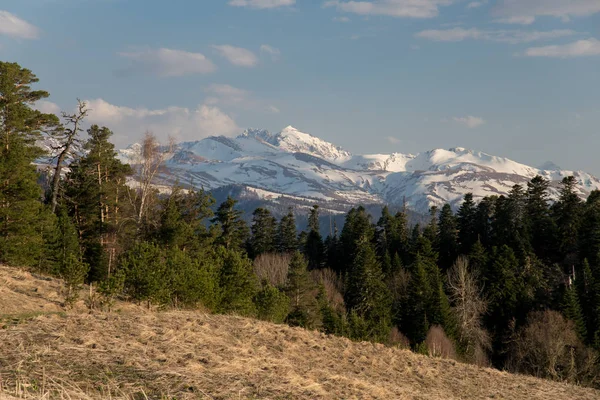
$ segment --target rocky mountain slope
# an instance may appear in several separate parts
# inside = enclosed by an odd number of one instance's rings
[[[448,203],[457,208],[465,193],[472,192],[476,199],[495,194],[506,194],[515,183],[524,184],[539,173],[552,182],[551,192],[556,195],[559,181],[564,177],[574,175],[579,183],[578,188],[582,198],[595,189],[600,189],[600,180],[586,172],[559,170],[555,165],[544,170],[518,163],[509,159],[459,147],[446,150],[437,149],[414,155],[398,153],[387,154],[353,155],[340,147],[289,126],[277,134],[262,130],[247,130],[236,138],[210,137],[199,141],[179,143],[168,161],[161,177],[164,184],[178,181],[183,184],[212,189],[233,185],[242,186],[259,198],[275,202],[282,199],[318,202],[333,209],[335,204],[379,204],[406,205],[416,211],[426,213],[430,206]],[[133,145],[119,152],[124,161],[131,162],[140,145]]]

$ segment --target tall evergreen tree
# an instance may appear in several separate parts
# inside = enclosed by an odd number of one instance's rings
[[[304,253],[307,258],[309,269],[323,268],[325,259],[325,250],[321,234],[320,235],[319,212],[319,206],[315,205],[310,211],[309,218],[309,230],[304,248]]]
[[[221,248],[220,255],[223,261],[219,278],[219,285],[221,289],[219,311],[225,313],[236,313],[246,316],[252,316],[256,313],[256,308],[253,300],[259,288],[253,270],[252,263],[245,255],[233,250]]]
[[[366,322],[367,336],[373,340],[381,341],[387,339],[391,326],[391,296],[387,287],[383,281],[384,276],[371,243],[364,238],[357,243],[357,251],[355,259],[347,278],[346,303],[349,310],[354,312]]]
[[[87,131],[89,138],[84,145],[87,155],[70,165],[70,171],[67,175],[65,185],[65,199],[76,224],[84,250],[84,259],[91,267],[89,279],[93,281],[105,279],[109,277],[115,265],[118,253],[122,250],[119,243],[124,241],[118,239],[132,232],[127,223],[129,204],[128,188],[125,184],[127,176],[131,174],[131,170],[128,165],[122,164],[116,157],[114,146],[109,140],[113,133],[107,128],[94,125]]]
[[[39,81],[30,70],[23,68],[15,63],[0,62],[0,262],[17,265],[36,266],[44,246],[43,230],[46,211],[41,202],[42,192],[37,183],[38,175],[32,162],[44,152],[34,144],[42,131],[50,131],[59,123],[56,116],[42,113],[29,107],[35,102],[49,96],[48,91],[32,90],[31,85]]]
[[[287,317],[287,322],[292,325],[313,329],[319,327],[321,323],[320,307],[317,300],[318,288],[315,284],[310,276],[307,263],[303,255],[297,251],[292,256],[289,266],[287,281],[285,292],[290,300],[290,311]]]
[[[427,264],[418,253],[411,268],[411,278],[408,290],[408,301],[406,306],[402,313],[401,326],[402,331],[407,334],[412,344],[417,344],[424,341],[430,326],[430,317],[427,313],[431,297],[432,290],[427,272]]]
[[[558,235],[558,249],[562,256],[561,261],[566,272],[568,271],[578,263],[579,228],[581,224],[581,219],[583,208],[583,203],[576,192],[575,189],[577,182],[574,176],[564,177],[561,183],[562,184],[558,201],[553,205],[552,212],[557,225]]]
[[[593,191],[589,196],[584,206],[582,219],[579,236],[580,237],[579,244],[580,255],[581,259],[587,259],[592,267],[600,264],[600,259],[598,256],[600,253],[600,191]]]
[[[238,201],[228,196],[226,200],[219,206],[212,222],[218,224],[221,231],[217,243],[229,250],[241,250],[249,235],[249,230],[245,222],[241,217],[243,212],[234,208]]]
[[[498,200],[498,196],[489,196],[484,198],[478,203],[475,214],[475,232],[478,239],[484,247],[489,248],[493,245],[495,233],[492,229],[493,223],[491,223],[495,220],[496,206]]]
[[[281,218],[277,230],[277,238],[276,242],[278,251],[282,253],[293,253],[298,249],[297,232],[295,217],[292,208],[290,208],[287,214]]]
[[[553,262],[556,258],[556,251],[557,247],[556,238],[556,229],[554,221],[550,215],[548,187],[549,183],[546,179],[540,176],[535,176],[527,185],[527,194],[525,204],[525,211],[527,236],[536,255],[545,262]]]
[[[362,205],[350,210],[346,217],[345,223],[340,236],[342,256],[339,272],[345,273],[350,270],[354,262],[357,253],[358,243],[363,240],[372,241],[374,236],[374,230],[370,220],[370,216]]]
[[[456,217],[455,217],[449,204],[445,204],[442,208],[439,218],[437,239],[439,252],[439,264],[443,271],[447,270],[452,266],[458,255],[457,251],[458,247],[458,233]]]
[[[568,320],[572,321],[579,338],[583,342],[587,341],[587,331],[576,287],[573,283],[566,286],[563,296],[561,307],[564,315]]]
[[[478,238],[476,218],[477,212],[477,206],[474,201],[472,192],[465,194],[464,199],[457,213],[457,220],[459,249],[460,253],[464,255],[469,254],[473,245],[474,245]]]
[[[251,230],[252,235],[250,239],[249,247],[251,256],[256,257],[264,253],[270,253],[275,251],[277,222],[275,218],[271,214],[269,210],[262,208],[257,208],[253,213],[253,220]]]

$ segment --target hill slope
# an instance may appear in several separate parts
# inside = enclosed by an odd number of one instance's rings
[[[114,313],[88,313],[81,302],[73,311],[63,312],[56,294],[61,282],[38,277],[18,270],[0,266],[0,390],[0,398],[69,398],[73,399],[128,398],[227,399],[231,398],[294,399],[598,399],[600,393],[591,390],[438,359],[432,359],[403,350],[366,343],[355,343],[343,338],[329,337],[324,334],[232,316],[220,316],[188,311],[151,312],[130,304],[120,303]]]

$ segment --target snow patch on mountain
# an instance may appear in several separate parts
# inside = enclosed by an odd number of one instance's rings
[[[600,189],[600,182],[596,177],[581,171],[568,171],[546,168],[540,169],[525,165],[506,158],[458,147],[447,149],[436,149],[414,155],[398,153],[386,154],[354,155],[338,146],[289,126],[276,134],[258,129],[248,129],[236,138],[210,137],[199,141],[179,143],[160,177],[165,185],[178,179],[179,183],[212,189],[233,185],[249,187],[261,198],[272,199],[282,196],[323,202],[351,204],[404,204],[424,214],[432,205],[440,206],[447,202],[455,208],[459,206],[465,194],[471,192],[477,200],[490,195],[506,195],[515,184],[525,185],[533,176],[540,175],[551,181],[551,194],[556,197],[561,179],[572,174],[577,179],[580,196],[585,197],[591,190]],[[133,145],[119,152],[122,161],[133,162],[137,147]]]

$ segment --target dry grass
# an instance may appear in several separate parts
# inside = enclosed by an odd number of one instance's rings
[[[344,338],[330,337],[320,333],[232,316],[221,316],[185,311],[153,312],[118,303],[121,312],[88,314],[81,306],[68,312],[44,314],[25,319],[0,329],[0,398],[91,399],[337,399],[599,399],[600,393],[592,390],[502,372],[414,354],[408,351],[366,343],[354,343]],[[9,282],[0,302],[0,315],[19,308],[7,298],[12,296],[12,276],[17,274],[16,270],[0,267],[0,282]],[[50,290],[53,281],[42,281],[29,276],[30,284],[41,286],[37,294]],[[37,298],[26,306],[25,312],[38,311],[43,299]]]

